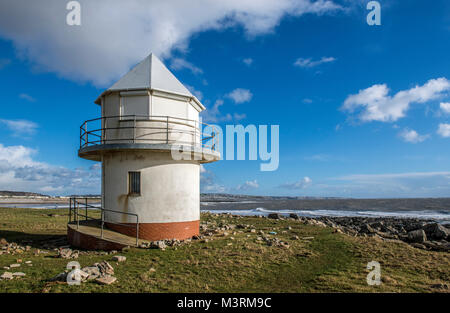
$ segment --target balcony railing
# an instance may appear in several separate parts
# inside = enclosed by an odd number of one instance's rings
[[[80,149],[91,146],[105,144],[164,144],[185,146],[185,145],[209,149],[213,151],[217,151],[218,145],[218,132],[215,126],[192,120],[167,116],[121,115],[123,116],[112,116],[102,117],[85,121],[80,127]],[[210,133],[204,133],[202,129],[209,129]]]

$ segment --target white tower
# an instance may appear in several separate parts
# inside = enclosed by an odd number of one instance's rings
[[[102,162],[102,203],[105,225],[115,231],[136,237],[136,228],[140,239],[152,240],[169,239],[186,239],[199,233],[200,207],[200,164],[220,160],[220,155],[216,148],[216,131],[208,136],[202,136],[202,128],[199,122],[199,113],[205,109],[198,99],[188,91],[155,55],[151,54],[117,82],[101,94],[95,102],[101,106],[101,118],[87,121],[81,126],[79,157]],[[174,156],[172,149],[180,145],[184,147],[183,151],[188,152],[182,160]]]

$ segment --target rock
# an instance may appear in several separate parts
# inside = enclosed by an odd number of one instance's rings
[[[88,267],[85,267],[80,270],[88,275],[87,279],[89,280],[97,278],[101,276],[101,274],[99,268],[96,266],[92,266]]]
[[[430,287],[434,289],[447,290],[449,289],[449,285],[448,284],[438,283],[439,284],[434,284],[430,286]]]
[[[298,220],[299,218],[298,214],[292,213],[291,214],[290,212],[289,217],[293,219]]]
[[[21,266],[21,264],[12,264],[8,267],[12,268],[16,268]]]
[[[363,224],[360,229],[360,233],[367,234],[371,234],[375,233],[375,231],[371,226],[367,224]]]
[[[251,229],[250,232],[252,233],[256,233],[256,229]]]
[[[96,282],[103,285],[109,285],[113,283],[117,280],[117,278],[113,276],[105,276],[96,279]]]
[[[114,269],[108,262],[104,261],[100,263],[96,263],[93,265],[97,266],[102,276],[103,275],[114,275]]]
[[[422,229],[418,229],[420,230],[416,230],[408,232],[408,241],[414,243],[422,243],[427,241],[427,237],[425,231]]]
[[[153,267],[149,269],[149,272],[156,272],[156,268],[155,270]]]
[[[70,259],[72,255],[72,250],[69,248],[66,248],[58,250],[58,257],[65,259]]]
[[[22,277],[26,276],[26,274],[22,272],[16,272],[12,274],[14,277]]]
[[[122,262],[126,261],[126,257],[124,256],[114,256],[113,255],[112,260],[118,262]]]
[[[273,219],[281,219],[281,215],[277,213],[270,213],[269,215],[268,213],[268,218]]]
[[[13,279],[13,273],[9,272],[4,272],[0,277],[0,279],[6,280],[10,280]]]
[[[165,249],[167,246],[163,240],[159,240],[161,241],[157,241],[151,242],[150,247],[150,248],[157,249],[165,250]]]
[[[445,227],[437,223],[432,223],[424,226],[423,229],[425,232],[428,238],[431,238],[437,240],[445,239],[449,238],[450,234],[450,230],[449,230]]]
[[[31,264],[33,262],[31,261],[26,261],[25,264]]]
[[[291,240],[299,240],[299,236],[295,235],[291,237]]]

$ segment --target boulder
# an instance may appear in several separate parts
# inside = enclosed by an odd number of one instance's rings
[[[269,215],[268,213],[268,218],[273,219],[281,219],[281,215],[277,213],[270,213]]]
[[[293,219],[298,220],[299,218],[298,214],[292,213],[291,214],[290,212],[289,217]]]
[[[6,280],[10,280],[13,279],[13,273],[9,272],[4,272],[0,277],[0,279]]]
[[[375,233],[375,230],[368,224],[363,224],[360,228],[360,233],[367,234],[371,234]]]
[[[424,226],[423,229],[425,232],[428,238],[431,238],[436,240],[440,240],[449,238],[450,234],[450,230],[440,224],[436,223],[432,223]]]
[[[418,243],[422,243],[427,241],[427,237],[425,231],[422,229],[418,229],[420,230],[416,230],[408,232],[408,240],[409,242]]]
[[[118,262],[122,262],[126,261],[126,257],[124,256],[114,256],[113,255],[112,260]]]
[[[157,241],[151,242],[150,247],[151,248],[155,249],[159,249],[164,250],[167,246],[163,240],[159,240],[161,241]]]
[[[98,278],[97,277],[96,282],[103,285],[109,285],[113,283],[117,280],[117,278],[112,276],[103,276],[105,277]]]

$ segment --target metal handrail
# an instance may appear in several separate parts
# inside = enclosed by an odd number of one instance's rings
[[[132,225],[123,223],[113,222],[108,221],[108,223],[128,227],[132,227],[136,228],[136,246],[138,246],[139,236],[139,218],[138,214],[118,211],[114,210],[106,209],[102,207],[99,207],[88,204],[88,197],[83,198],[71,197],[69,205],[69,223],[76,222],[78,230],[79,228],[80,217],[84,217],[86,222],[89,218],[89,220],[97,221],[101,222],[101,237],[103,240],[104,226],[105,222],[104,213],[109,212],[115,213],[132,216],[136,217],[136,224]],[[101,210],[101,217],[102,218],[98,219],[88,216],[88,208],[92,209]],[[85,211],[84,215],[79,213],[80,208],[80,204],[84,206]],[[83,199],[85,202],[78,201],[78,199]],[[72,221],[72,210],[74,218]]]
[[[129,141],[133,143],[144,143],[151,142],[184,145],[191,145],[196,146],[198,143],[203,148],[207,148],[215,152],[219,144],[218,140],[219,138],[217,128],[213,125],[199,122],[195,120],[166,116],[132,115],[117,115],[115,116],[108,116],[87,120],[80,126],[80,149],[90,146],[103,144],[107,142],[119,142]],[[132,129],[133,133],[132,137],[106,138],[107,132],[113,130],[125,130]],[[170,134],[185,134],[193,136],[193,140],[186,141],[174,140],[170,140]],[[161,126],[149,126],[137,125],[142,122],[163,123]],[[200,129],[200,125],[208,127],[212,130],[210,134],[203,133]],[[149,132],[137,136],[136,129],[143,130],[156,130],[156,132]],[[120,124],[114,127],[108,127],[108,121],[112,119]],[[165,134],[164,138],[141,138],[151,135],[162,135]],[[101,127],[88,127],[96,122],[101,122]],[[177,124],[189,129],[173,129]],[[120,125],[128,122],[132,122],[132,125]],[[197,136],[201,136],[199,142],[197,142]],[[210,140],[212,144],[207,144]]]

